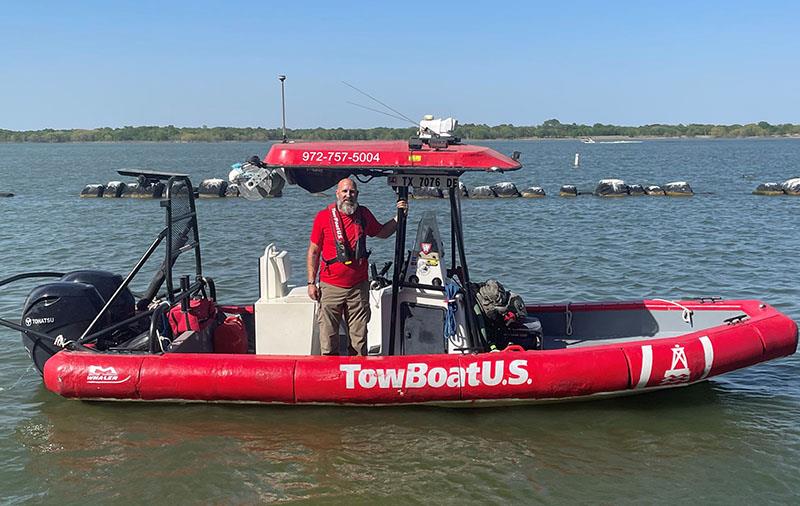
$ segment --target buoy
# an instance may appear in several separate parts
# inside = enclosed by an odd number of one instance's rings
[[[765,183],[759,184],[757,188],[752,192],[755,195],[775,196],[776,195],[785,195],[784,191],[780,184],[774,182]]]
[[[594,191],[594,195],[602,197],[620,197],[628,195],[628,185],[625,184],[623,180],[617,179],[604,179],[599,181]]]
[[[573,185],[562,185],[558,194],[563,197],[576,197],[578,194],[577,186]]]
[[[574,159],[573,167],[575,168],[579,167],[580,161],[580,157],[579,153],[576,153]]]
[[[651,196],[665,196],[665,192],[664,191],[660,186],[656,185],[649,185],[645,187],[645,189],[646,195]]]
[[[228,185],[228,182],[219,178],[215,178],[211,179],[202,180],[197,189],[199,198],[225,198]]]
[[[664,192],[666,196],[692,196],[694,193],[688,183],[684,181],[679,182],[674,182],[668,183],[663,186]]]
[[[784,181],[781,185],[781,187],[787,195],[800,196],[800,178],[794,178]]]
[[[414,189],[411,196],[415,199],[428,199],[443,198],[444,194],[441,188],[433,187],[420,187]]]
[[[632,184],[634,185],[628,185],[628,194],[632,196],[641,196],[646,195],[645,189],[644,189],[642,185],[636,184]]]
[[[491,189],[497,197],[504,198],[508,198],[519,197],[520,194],[513,182],[502,182],[490,186]]]
[[[239,188],[237,184],[235,183],[229,183],[227,186],[225,193],[225,197],[228,198],[232,198],[239,197]]]
[[[105,198],[119,198],[123,192],[125,184],[120,181],[110,181],[105,185],[105,189],[102,196]]]
[[[470,198],[477,199],[495,198],[496,195],[490,186],[477,186],[473,188],[471,193]]]
[[[526,198],[542,198],[546,196],[545,192],[543,188],[538,186],[533,186],[525,189],[521,192],[521,197]]]
[[[99,198],[103,197],[105,186],[101,184],[87,184],[80,193],[80,198]]]
[[[132,182],[124,185],[120,197],[123,198],[150,199],[159,199],[162,197],[165,187],[163,183],[157,182],[150,184],[146,184],[142,185],[137,182]]]

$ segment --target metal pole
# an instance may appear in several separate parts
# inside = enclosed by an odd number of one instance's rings
[[[123,281],[122,283],[101,309],[93,320],[77,341],[80,341],[88,335],[91,330],[114,301],[120,292],[127,286],[142,267],[166,235],[166,230],[163,230],[155,240]]]
[[[485,344],[479,329],[479,325],[474,314],[475,300],[475,296],[470,285],[470,280],[464,247],[462,220],[459,195],[456,193],[452,193],[450,202],[453,221],[456,231],[457,244],[458,246],[461,272],[460,273],[460,280],[465,293],[465,322],[467,325],[467,332],[469,336],[470,347],[474,349],[481,348],[485,349]]]
[[[455,221],[455,217],[453,212],[451,208],[451,242],[451,262],[452,272],[455,276],[456,268],[456,246]],[[456,189],[451,188],[448,190],[448,194],[451,204],[455,201],[455,194]]]
[[[281,98],[282,114],[282,118],[283,144],[288,142],[286,131],[285,106],[285,101],[284,84],[286,77],[285,75],[278,75],[278,79],[280,80],[281,84]]]
[[[389,355],[394,355],[395,349],[397,314],[399,303],[399,293],[402,280],[400,279],[403,268],[403,264],[405,256],[406,213],[398,211],[397,218],[395,249],[393,277],[392,278],[392,286],[390,328],[389,349]],[[408,200],[408,188],[404,186],[398,188],[398,200]]]

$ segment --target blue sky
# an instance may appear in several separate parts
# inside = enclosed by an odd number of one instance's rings
[[[800,2],[681,1],[659,2],[511,2],[381,2],[137,1],[5,2],[0,9],[0,129],[120,127],[126,125],[227,126],[280,126],[279,74],[287,74],[287,121],[289,128],[401,126],[405,123],[346,104],[350,101],[372,106],[369,100],[341,83],[346,80],[415,119],[427,113],[458,118],[463,123],[533,125],[554,117],[564,122],[636,125],[651,123],[744,123],[762,121],[800,123]]]

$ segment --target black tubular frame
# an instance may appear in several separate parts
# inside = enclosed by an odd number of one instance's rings
[[[193,250],[195,255],[195,282],[189,286],[187,292],[192,292],[203,287],[202,270],[202,265],[199,235],[194,197],[194,190],[188,176],[173,176],[168,181],[166,187],[166,199],[161,203],[166,209],[166,229],[168,240],[166,246],[165,262],[163,266],[167,287],[167,298],[172,306],[176,301],[176,295],[186,297],[182,290],[175,290],[174,288],[172,268],[179,255],[187,251]],[[179,184],[184,184],[186,194],[188,192],[189,212],[175,217],[173,206],[173,196],[177,197],[176,188]],[[179,235],[179,243],[177,249],[173,250],[173,242],[175,221],[186,219],[188,217],[188,221]],[[192,241],[188,243],[190,232]]]
[[[467,329],[468,348],[477,351],[487,350],[488,346],[480,332],[475,312],[475,295],[471,286],[469,273],[467,265],[463,233],[463,221],[461,210],[460,193],[451,187],[449,194],[451,213],[451,232],[454,237],[458,252],[460,265],[458,269],[454,267],[454,272],[458,274],[465,296],[464,302],[465,308],[465,322]],[[452,262],[455,264],[455,257]]]
[[[105,312],[135,277],[163,240],[167,238],[165,261],[151,282],[143,299],[149,303],[161,287],[165,278],[168,286],[167,297],[171,305],[175,303],[175,294],[172,288],[172,267],[180,254],[191,249],[195,250],[197,278],[194,288],[199,289],[202,285],[202,276],[199,238],[194,201],[194,191],[188,176],[162,173],[142,172],[141,176],[151,180],[158,180],[167,179],[166,188],[166,199],[161,201],[161,205],[166,209],[166,225],[134,267],[87,328],[77,342],[83,344],[107,332],[108,328],[96,334],[90,335],[90,331]],[[173,212],[173,200],[179,193],[181,197],[185,195],[189,203],[189,213],[174,217]],[[177,250],[173,252],[174,221],[185,219],[189,218],[178,238],[185,238]],[[190,231],[194,237],[192,243],[186,244]],[[181,192],[176,192],[175,187],[183,188]],[[137,315],[134,319],[142,318],[144,315]],[[129,171],[124,175],[135,175]]]
[[[147,317],[151,317],[151,335],[157,318],[164,316],[166,306],[162,304],[153,310],[147,307],[156,296],[165,280],[167,284],[167,292],[166,296],[170,306],[187,299],[195,292],[209,288],[212,297],[216,297],[213,281],[202,276],[202,265],[199,235],[194,197],[194,190],[188,175],[142,170],[119,170],[120,175],[139,177],[150,183],[166,180],[166,198],[160,202],[166,210],[166,226],[158,235],[86,329],[80,338],[68,344],[72,347],[90,351],[98,351],[83,345],[118,329]],[[90,333],[102,316],[135,277],[165,238],[167,239],[165,259],[137,306],[139,313],[132,317],[96,332]],[[196,278],[185,290],[174,290],[172,269],[177,258],[183,253],[194,250]],[[28,328],[0,317],[0,325],[25,333],[34,338],[52,340],[53,336]],[[0,287],[22,279],[40,277],[61,277],[65,273],[45,271],[19,274],[0,281]],[[179,197],[188,199],[188,212],[174,216],[173,201]],[[175,221],[189,218],[177,235],[179,240],[174,245],[172,240],[175,236]],[[150,335],[150,352],[156,352],[155,336]]]
[[[397,318],[399,303],[399,292],[401,287],[402,277],[405,267],[404,267],[407,220],[406,212],[397,212],[397,219],[394,262],[392,281],[391,311],[390,324],[389,355],[394,355],[395,349]],[[408,188],[404,186],[397,188],[398,197],[397,200],[408,200]]]
[[[465,350],[481,352],[486,350],[488,346],[480,331],[480,326],[477,320],[477,316],[474,312],[475,304],[475,295],[470,283],[464,244],[461,207],[459,188],[448,188],[451,224],[451,247],[453,268],[449,272],[449,278],[457,275],[464,294],[464,304],[467,346]],[[426,289],[444,291],[444,287],[411,283],[404,281],[408,261],[405,255],[406,236],[408,223],[406,213],[398,213],[395,245],[394,264],[392,283],[390,327],[388,350],[388,355],[394,355],[397,348],[399,297],[401,288]],[[399,200],[408,200],[408,187],[402,186],[396,188]],[[404,350],[403,341],[401,338],[399,345],[400,355]]]

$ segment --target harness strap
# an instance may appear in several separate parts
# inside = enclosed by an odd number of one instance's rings
[[[353,250],[347,237],[346,236],[343,221],[339,211],[336,206],[336,202],[329,206],[330,214],[331,228],[334,234],[334,240],[336,248],[336,257],[329,259],[321,258],[327,267],[334,263],[339,262],[349,265],[354,261],[359,262],[368,258],[371,252],[366,250],[366,234],[364,228],[362,207],[358,208],[352,218],[353,222],[357,225],[356,230],[356,251]]]

